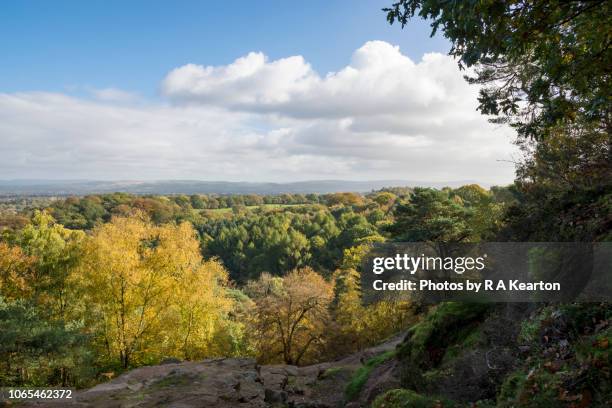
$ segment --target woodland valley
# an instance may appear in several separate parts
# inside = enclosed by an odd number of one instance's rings
[[[0,316],[2,323],[2,384],[17,386],[67,386],[82,389],[117,377],[137,367],[204,361],[228,361],[230,371],[236,369],[230,361],[251,358],[263,367],[316,367],[315,379],[298,373],[293,377],[342,388],[319,397],[320,406],[357,401],[372,403],[376,395],[369,385],[371,371],[388,366],[394,380],[389,383],[431,393],[438,383],[455,375],[459,362],[473,367],[476,350],[495,351],[495,377],[486,370],[478,375],[482,390],[452,396],[458,404],[477,396],[480,406],[494,403],[498,390],[510,388],[519,395],[529,391],[523,377],[537,363],[545,377],[559,360],[543,357],[556,345],[541,344],[543,334],[560,323],[564,325],[558,341],[576,348],[570,360],[581,377],[591,370],[593,394],[608,382],[598,374],[607,360],[609,306],[605,304],[535,305],[506,305],[447,303],[434,306],[409,301],[363,304],[360,291],[362,260],[372,244],[391,241],[474,242],[509,239],[525,232],[520,220],[510,215],[527,205],[518,186],[483,188],[474,184],[452,189],[392,187],[365,194],[356,193],[259,195],[192,195],[146,196],[118,193],[62,198],[34,197],[9,198],[2,201],[0,257],[2,301]],[[534,355],[524,367],[514,357],[511,345],[496,343],[492,335],[511,338]],[[192,370],[177,380],[166,370],[163,377],[153,377],[158,389],[191,383]],[[273,401],[287,403],[291,391],[282,389]],[[436,390],[431,405],[443,400],[448,391]],[[406,333],[405,338],[379,350],[399,333]],[[380,398],[404,398],[397,390]],[[507,315],[531,318],[518,324]],[[517,376],[504,378],[501,373]]]
[[[610,1],[471,1],[399,0],[383,10],[389,23],[403,26],[424,18],[453,45],[450,51],[471,84],[480,87],[477,109],[495,123],[513,128],[521,155],[515,162],[515,181],[510,185],[484,188],[475,183],[451,187],[396,184],[349,190],[330,188],[303,191],[245,191],[244,195],[205,190],[186,192],[165,184],[163,192],[82,191],[53,198],[46,190],[21,191],[0,198],[0,384],[5,387],[59,387],[76,389],[74,400],[25,402],[21,406],[90,407],[372,407],[376,408],[421,407],[612,407],[610,343],[612,311],[609,302],[575,302],[499,303],[394,301],[362,302],[362,261],[372,246],[382,242],[468,243],[473,242],[608,242],[612,240],[612,83],[612,13]],[[0,400],[0,406],[20,406],[17,402]],[[1,191],[12,189],[7,181]]]

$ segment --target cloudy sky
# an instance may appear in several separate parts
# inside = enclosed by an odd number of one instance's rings
[[[449,45],[441,37],[429,38],[427,23],[419,22],[404,30],[386,24],[378,2],[310,2],[300,11],[273,2],[247,3],[238,10],[186,1],[171,9],[155,2],[130,2],[129,8],[119,2],[54,2],[22,2],[13,3],[0,18],[0,50],[4,55],[0,70],[0,178],[87,179],[184,179],[250,181],[293,181],[313,179],[403,179],[429,181],[474,180],[491,184],[509,183],[514,175],[511,162],[517,155],[511,130],[490,124],[475,111],[477,89],[466,84],[454,60],[445,55]]]

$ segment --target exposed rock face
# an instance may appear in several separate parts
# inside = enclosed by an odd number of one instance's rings
[[[100,384],[90,389],[77,392],[71,400],[29,402],[19,407],[84,408],[140,408],[157,407],[180,408],[220,408],[239,407],[248,408],[281,407],[304,408],[329,408],[345,406],[344,389],[355,370],[361,366],[361,360],[394,348],[399,343],[401,335],[386,343],[334,362],[302,367],[283,365],[260,366],[252,359],[226,358],[205,360],[200,362],[185,362],[179,363],[168,361],[158,366],[142,367],[128,372],[108,382]]]
[[[213,359],[200,362],[173,363],[150,367],[144,367],[133,370],[109,382],[98,385],[88,390],[77,393],[72,401],[37,402],[29,403],[27,407],[60,407],[99,408],[155,407],[184,408],[220,408],[231,407],[260,408],[276,406],[311,407],[330,407],[329,401],[322,401],[313,396],[311,386],[316,383],[321,367],[314,366],[303,369],[293,366],[258,366],[253,359]],[[341,403],[342,387],[338,391]]]
[[[77,393],[71,401],[37,402],[26,406],[73,407],[164,407],[185,408],[208,407],[265,407],[264,398],[264,388],[258,367],[252,359],[214,359],[200,362],[172,363],[156,366],[139,368],[124,374],[109,382],[98,385],[88,390]]]

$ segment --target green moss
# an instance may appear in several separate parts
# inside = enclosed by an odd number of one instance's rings
[[[395,350],[391,350],[374,357],[369,360],[362,366],[358,369],[356,371],[352,378],[345,388],[345,395],[347,400],[352,400],[358,396],[367,381],[372,370],[381,364],[395,356],[396,352]]]
[[[384,362],[392,358],[396,355],[396,350],[390,350],[381,354],[370,359],[366,362],[366,365],[374,366],[374,367],[379,365]]]
[[[398,355],[400,359],[424,369],[437,365],[443,358],[447,347],[473,329],[475,324],[485,313],[489,308],[489,304],[477,303],[444,302],[438,305],[430,311],[423,321],[412,327],[409,331],[407,339],[400,348]]]
[[[413,391],[404,389],[393,389],[377,397],[373,403],[371,408],[447,408],[460,407],[452,401],[441,398],[426,396],[424,396]]]
[[[441,365],[451,362],[465,351],[475,348],[482,340],[482,330],[478,327],[474,327],[470,324],[464,328],[463,333],[459,333],[456,337],[460,340],[456,343],[447,347],[441,362]]]
[[[533,370],[528,374],[520,370],[508,376],[502,385],[497,403],[499,408],[512,408],[516,407],[527,408],[550,407],[559,406],[561,402],[559,399],[560,392],[562,388],[563,379],[562,372],[552,373],[543,368],[538,368]]]
[[[426,372],[421,375],[426,384],[432,384],[436,383],[441,380],[446,378],[452,374],[452,370],[448,368],[442,369],[433,369]]]
[[[333,377],[337,374],[345,369],[344,367],[333,367],[326,370],[325,371],[321,376],[321,379],[325,379]]]
[[[527,375],[523,370],[517,370],[506,377],[500,389],[498,400],[499,403],[509,402],[514,400],[518,390],[522,388],[526,379]]]
[[[496,405],[495,401],[489,400],[482,400],[474,403],[469,407],[472,408],[497,408],[497,403]]]
[[[521,329],[518,336],[518,342],[522,344],[530,344],[528,345],[539,347],[540,343],[540,335],[542,328],[542,323],[550,318],[553,311],[553,307],[545,307],[533,318],[525,320],[521,323]]]

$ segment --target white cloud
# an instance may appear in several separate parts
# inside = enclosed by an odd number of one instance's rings
[[[513,171],[512,165],[497,161],[510,159],[515,149],[511,144],[511,132],[505,128],[496,128],[475,111],[477,90],[466,84],[452,58],[438,54],[428,54],[416,63],[400,53],[399,48],[374,40],[355,51],[349,65],[336,72],[321,76],[299,55],[270,62],[262,53],[251,53],[226,66],[185,65],[170,72],[162,82],[162,95],[168,97],[171,104],[137,100],[124,91],[112,88],[96,91],[93,100],[52,93],[28,93],[0,94],[0,174],[4,177],[129,179],[176,178],[269,181],[287,181],[317,178],[372,179],[402,179],[440,181],[471,179],[494,183],[511,182]]]
[[[457,102],[458,98],[475,95],[475,90],[468,87],[459,73],[455,62],[449,57],[439,54],[426,54],[418,64],[401,54],[399,48],[382,41],[371,41],[355,51],[350,64],[337,72],[332,72],[321,78],[300,56],[270,61],[262,53],[252,53],[235,61],[230,65],[218,67],[189,64],[171,71],[162,82],[162,92],[176,102],[193,103],[226,107],[231,109],[261,112],[271,112],[301,118],[370,116],[390,113],[423,112]]]
[[[118,102],[129,102],[137,100],[139,98],[136,94],[129,92],[117,88],[109,87],[111,88],[95,89],[90,90],[92,94],[95,98],[103,101]]]
[[[220,102],[224,105],[235,106],[259,106],[275,105],[285,102],[291,98],[293,94],[310,88],[310,82],[317,79],[315,74],[307,63],[299,56],[290,57],[271,62],[267,62],[267,57],[261,53],[251,52],[247,56],[236,59],[231,65],[219,67],[204,67],[192,64],[188,64],[171,71],[163,81],[162,90],[165,94],[189,101],[191,100],[204,103],[216,104]]]

